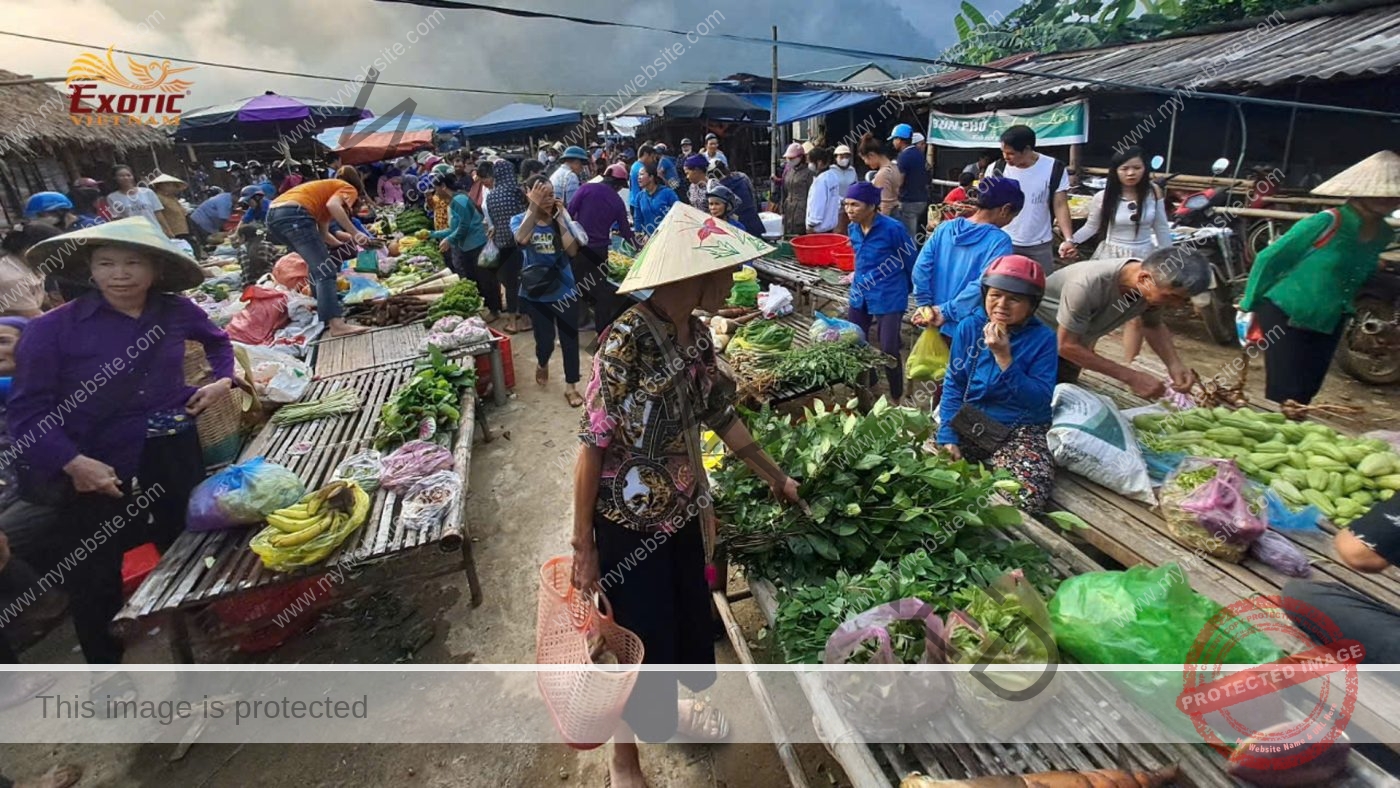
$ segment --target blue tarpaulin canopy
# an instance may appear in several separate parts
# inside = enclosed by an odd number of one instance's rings
[[[462,130],[467,136],[477,138],[490,135],[502,134],[578,124],[582,122],[582,115],[579,110],[560,108],[551,109],[536,105],[518,103],[504,106],[482,116],[463,126]]]
[[[872,93],[826,90],[804,90],[802,91],[780,92],[777,97],[778,101],[777,123],[782,124],[790,123],[828,114],[869,101],[883,98],[880,94]],[[756,108],[770,110],[772,106],[771,95],[767,93],[744,93],[739,95]]]

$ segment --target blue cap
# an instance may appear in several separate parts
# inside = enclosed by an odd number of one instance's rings
[[[717,184],[707,191],[706,197],[718,199],[726,203],[728,207],[732,210],[737,207],[739,200],[734,191],[723,185]]]
[[[1020,211],[1024,205],[1024,194],[1018,181],[1010,178],[995,176],[989,176],[984,178],[976,185],[974,200],[978,208],[991,209],[1009,205],[1016,211]]]
[[[857,181],[848,188],[845,195],[845,198],[859,201],[869,205],[878,205],[881,200],[881,190],[872,183],[861,181]]]
[[[240,199],[245,200],[250,199],[254,196],[258,196],[265,195],[265,192],[258,186],[254,185],[250,185],[242,188],[239,195]]]
[[[895,126],[889,138],[891,140],[898,138],[907,140],[912,138],[913,132],[912,127],[908,124],[901,123]]]
[[[708,158],[701,154],[693,154],[685,159],[683,163],[683,168],[706,170],[710,163]]]
[[[70,199],[61,193],[52,191],[45,191],[32,194],[25,203],[24,214],[25,218],[32,218],[41,214],[72,209],[73,205]]]
[[[568,159],[576,159],[582,161],[587,162],[589,157],[586,151],[580,146],[569,146],[563,152],[560,157],[561,160]]]

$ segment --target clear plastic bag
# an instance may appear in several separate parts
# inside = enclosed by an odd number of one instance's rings
[[[452,469],[454,461],[451,451],[434,443],[418,440],[407,442],[382,460],[380,479],[380,485],[386,489],[395,492],[403,491],[433,473]]]
[[[1318,523],[1324,514],[1316,505],[1310,505],[1295,513],[1274,489],[1266,489],[1264,493],[1268,526],[1281,531],[1310,531],[1318,528]]]
[[[828,691],[846,720],[869,738],[894,735],[941,711],[949,699],[946,674],[926,671],[856,672],[825,673]],[[941,664],[945,662],[943,621],[930,603],[916,598],[906,598],[875,607],[844,622],[828,638],[823,659],[824,664],[846,664],[853,661],[883,665],[911,664],[896,654],[895,644],[921,632],[924,638],[916,664]]]
[[[380,487],[380,476],[382,472],[382,455],[378,450],[368,449],[345,459],[336,468],[332,476],[332,480],[348,480],[356,482],[365,491],[372,494]]]
[[[1164,483],[1161,496],[1161,507],[1169,534],[1180,543],[1226,560],[1240,562],[1251,544],[1268,528],[1258,514],[1261,509],[1255,490],[1233,461],[1208,458],[1188,457]],[[1214,469],[1214,476],[1198,485],[1194,480],[1210,469]]]
[[[263,457],[256,457],[246,462],[227,467],[200,483],[191,494],[187,509],[186,528],[198,532],[245,526],[262,521],[268,513],[296,504],[306,493],[305,485],[295,473],[280,465],[266,461]]]
[[[276,404],[289,404],[300,400],[312,383],[312,372],[310,366],[295,356],[291,348],[276,349],[261,345],[238,344],[246,353],[252,369],[254,386],[259,397],[268,402]]]
[[[462,482],[461,476],[454,471],[442,470],[421,478],[410,487],[403,497],[399,521],[407,530],[418,531],[428,529],[440,523],[461,492]]]
[[[845,320],[830,317],[820,312],[816,312],[809,330],[811,341],[816,342],[839,342],[855,345],[866,345],[866,339],[865,332],[855,324]]]

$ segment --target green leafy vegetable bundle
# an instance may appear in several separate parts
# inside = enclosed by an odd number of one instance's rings
[[[774,501],[766,485],[737,458],[728,456],[715,472],[717,514],[725,526],[721,533],[721,547],[752,576],[766,578],[785,586],[830,578],[840,571],[862,572],[881,559],[893,559],[920,548],[937,550],[953,543],[966,530],[1019,523],[1021,515],[1014,507],[990,504],[993,491],[1014,491],[1017,485],[1002,472],[924,452],[922,445],[933,429],[928,413],[892,406],[882,398],[866,416],[853,412],[854,400],[845,409],[827,410],[819,400],[798,423],[764,410],[751,418],[751,432],[776,463],[799,481],[801,494],[810,505],[810,515],[798,507],[783,507]]]
[[[476,384],[476,371],[448,361],[438,348],[430,346],[428,359],[421,362],[419,371],[403,386],[396,391],[390,401],[381,408],[379,429],[374,443],[376,449],[386,449],[414,439],[444,443],[447,435],[458,425],[461,415],[460,406],[462,390]]]
[[[930,603],[933,616],[952,610],[955,593],[969,586],[986,585],[1013,568],[1024,568],[1029,579],[1046,594],[1052,592],[1057,581],[1045,568],[1048,558],[1041,548],[1031,543],[1006,541],[982,532],[969,532],[958,538],[959,547],[933,555],[921,549],[906,554],[894,562],[878,561],[864,574],[839,571],[822,583],[791,588],[785,591],[776,615],[773,633],[787,660],[796,663],[820,663],[829,636],[845,621],[875,607],[906,598],[918,598]],[[923,650],[922,634],[897,643],[895,653],[910,665],[918,662]]]
[[[422,230],[432,230],[433,226],[431,220],[424,211],[415,208],[405,210],[397,215],[394,222],[395,230],[406,235],[412,235]]]
[[[729,347],[735,350],[744,350],[759,353],[777,353],[790,350],[795,333],[792,328],[770,320],[758,319],[742,326],[735,334]]]
[[[1036,599],[1030,605],[1021,595],[1006,593],[994,595],[981,585],[961,589],[953,594],[954,604],[975,622],[976,626],[967,626],[955,616],[948,630],[952,661],[971,664],[979,662],[1037,664],[1049,663],[1053,656],[1045,639],[1051,637],[1048,614],[1043,601]]]
[[[429,326],[443,316],[454,315],[465,317],[473,317],[478,315],[483,305],[483,300],[475,283],[470,280],[462,280],[447,288],[440,298],[433,302],[428,309],[427,322]]]

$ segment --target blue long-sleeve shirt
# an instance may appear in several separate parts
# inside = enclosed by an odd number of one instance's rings
[[[675,191],[667,187],[659,187],[654,194],[649,194],[644,190],[638,191],[634,198],[633,218],[636,229],[649,235],[654,233],[669,210],[678,200]]]
[[[850,306],[862,309],[871,315],[906,312],[910,288],[910,279],[916,246],[902,223],[888,216],[877,213],[868,233],[855,223],[850,224],[848,233],[855,252],[855,271],[849,295]]]
[[[1025,323],[1010,330],[1011,364],[1003,371],[983,341],[984,326],[990,321],[986,313],[980,308],[956,325],[940,408],[940,427],[937,440],[940,444],[959,444],[959,437],[951,426],[953,418],[965,402],[980,408],[990,417],[1009,427],[1050,423],[1052,398],[1058,370],[1058,350],[1055,332],[1033,316]]]
[[[641,225],[637,217],[637,207],[640,201],[638,195],[645,193],[639,184],[638,178],[645,165],[639,160],[632,163],[629,172],[629,207],[632,212],[634,223]],[[657,171],[665,185],[677,190],[681,182],[679,173],[673,160],[668,157],[663,157],[657,166]]]
[[[465,193],[459,193],[453,196],[449,208],[449,224],[447,228],[430,233],[430,238],[439,241],[446,239],[452,247],[464,252],[484,246],[487,241],[484,218],[481,211]]]
[[[999,257],[1014,252],[1010,235],[993,225],[975,223],[962,216],[953,220],[942,222],[920,250],[913,269],[913,291],[917,306],[937,306],[944,317],[941,333],[951,337],[960,322],[982,306],[981,278],[992,261]]]

